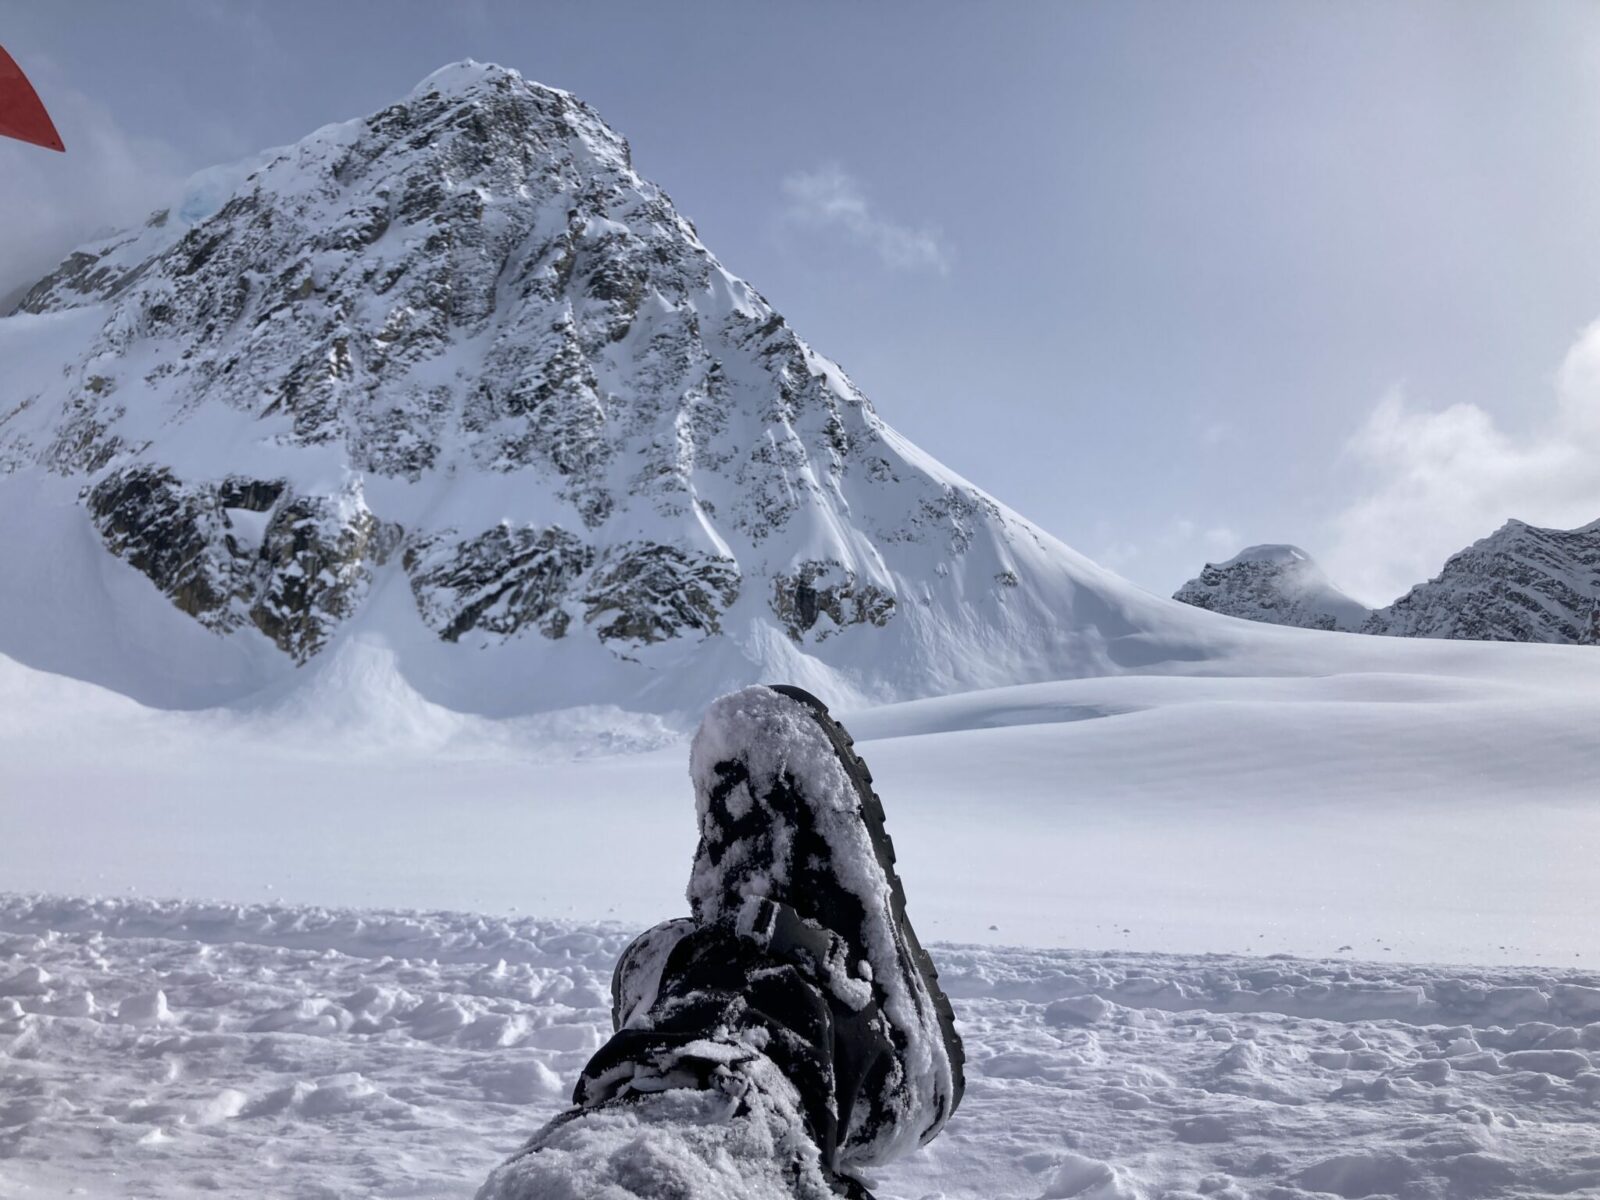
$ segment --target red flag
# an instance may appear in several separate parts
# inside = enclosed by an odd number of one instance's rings
[[[58,151],[64,151],[64,146],[48,114],[33,88],[20,68],[4,49],[0,46],[0,136],[7,136]]]

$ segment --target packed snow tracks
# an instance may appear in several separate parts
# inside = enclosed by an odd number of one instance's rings
[[[175,1197],[203,1195],[468,1197],[488,1168],[563,1104],[577,1071],[609,1030],[608,970],[631,930],[523,918],[0,896],[0,1196]],[[1472,969],[1293,960],[1004,950],[934,947],[968,1046],[966,1104],[936,1143],[873,1180],[881,1199],[1154,1200],[1392,1196],[1413,1200],[1600,1195],[1600,974],[1542,969]]]

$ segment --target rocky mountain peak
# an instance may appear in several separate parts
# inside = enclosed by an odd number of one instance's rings
[[[1600,520],[1572,530],[1549,529],[1511,518],[1494,533],[1450,557],[1437,577],[1416,586],[1389,606],[1369,612],[1332,585],[1305,551],[1290,545],[1251,546],[1223,564],[1210,564],[1173,597],[1202,608],[1254,620],[1313,628],[1351,630],[1379,635],[1600,645]]]
[[[442,229],[458,226],[481,204],[487,210],[519,199],[516,192],[542,176],[547,194],[572,187],[585,177],[631,172],[627,142],[571,94],[530,82],[507,68],[467,61],[446,66],[418,84],[406,98],[367,118],[326,126],[294,145],[266,151],[240,163],[199,173],[175,205],[152,215],[145,227],[81,249],[25,296],[21,311],[42,312],[109,297],[131,282],[130,276],[176,243],[189,243],[180,264],[194,274],[215,256],[214,236],[197,236],[197,227],[226,208],[232,217],[269,206],[279,218],[324,223],[330,215],[345,217],[317,249],[359,249],[363,236],[377,240],[393,219],[427,215]]]
[[[1224,568],[1245,562],[1264,562],[1286,566],[1311,562],[1311,556],[1298,547],[1290,544],[1261,544],[1248,547],[1224,563],[1218,565]]]
[[[1367,619],[1368,610],[1334,586],[1307,552],[1296,546],[1285,544],[1262,544],[1249,547],[1223,563],[1207,563],[1201,573],[1174,593],[1174,599],[1222,614],[1257,621],[1326,630],[1355,630]]]
[[[756,292],[720,265],[664,193],[632,171],[626,142],[578,99],[501,68],[459,63],[433,74],[401,102],[234,166],[203,173],[142,227],[80,248],[29,292],[7,340],[37,360],[0,399],[0,476],[40,492],[66,485],[102,548],[147,580],[174,612],[242,648],[241,678],[262,678],[254,638],[296,663],[309,663],[350,628],[380,629],[422,676],[465,689],[475,671],[449,647],[548,672],[517,705],[567,703],[647,686],[692,646],[706,674],[700,692],[780,666],[868,694],[917,694],[959,681],[1037,677],[1100,652],[1072,617],[1087,595],[1120,586],[894,434],[838,366],[814,352]],[[1106,600],[1101,625],[1117,626],[1124,604]],[[602,654],[580,670],[575,645]]]
[[[1415,587],[1386,608],[1374,612],[1363,628],[1366,633],[1482,640],[1600,644],[1600,520],[1572,530],[1542,528],[1513,518],[1492,534],[1450,557],[1436,577]]]

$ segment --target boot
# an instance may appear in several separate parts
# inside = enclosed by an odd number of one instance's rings
[[[937,972],[910,925],[881,802],[872,789],[872,775],[853,748],[853,741],[817,698],[794,686],[750,687],[714,702],[694,740],[690,755],[701,833],[687,895],[699,923],[731,922],[748,938],[776,940],[776,953],[811,958],[810,969],[841,1013],[853,1014],[834,1023],[848,1032],[834,1051],[840,1092],[837,1167],[884,1163],[932,1139],[954,1111],[964,1090],[964,1056],[950,1004],[938,983]],[[823,950],[800,947],[801,929]],[[874,1053],[879,1040],[888,1043],[889,1053]]]
[[[961,1097],[963,1056],[948,1000],[905,915],[905,899],[870,774],[822,703],[796,687],[751,687],[714,703],[693,743],[691,761],[701,832],[688,891],[693,918],[668,921],[639,936],[623,953],[612,978],[614,1035],[589,1061],[575,1089],[574,1104],[492,1177],[480,1197],[557,1195],[535,1179],[566,1178],[528,1160],[595,1160],[602,1144],[611,1164],[625,1151],[629,1115],[651,1104],[691,1135],[719,1121],[740,1135],[751,1132],[783,1195],[872,1198],[850,1172],[915,1148],[938,1132]],[[756,1179],[746,1176],[736,1195],[757,1195]],[[610,1183],[617,1171],[608,1165],[593,1180]]]

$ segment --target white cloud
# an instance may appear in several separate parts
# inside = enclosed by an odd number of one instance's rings
[[[1515,517],[1535,524],[1569,528],[1600,519],[1600,324],[1590,325],[1570,350],[1555,377],[1554,402],[1525,433],[1511,434],[1500,428],[1492,415],[1474,404],[1457,404],[1436,412],[1417,409],[1398,388],[1385,395],[1346,448],[1369,477],[1367,492],[1332,519],[1332,550],[1324,564],[1338,584],[1370,603],[1383,604],[1436,573],[1447,557]]]
[[[51,63],[30,62],[27,67],[66,145],[65,155],[10,140],[0,143],[0,179],[5,179],[6,217],[0,224],[0,303],[53,268],[76,245],[108,230],[140,222],[172,194],[183,176],[178,153],[164,141],[130,136],[105,107],[64,81]]]
[[[874,253],[887,267],[905,270],[932,270],[942,275],[950,271],[951,257],[938,232],[928,228],[915,228],[887,219],[874,210],[859,182],[837,165],[827,165],[816,171],[792,173],[781,182],[787,202],[783,215],[787,221],[810,228],[835,230]]]

